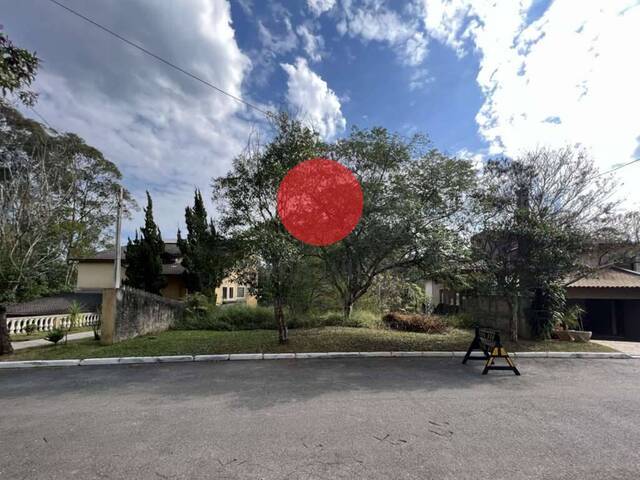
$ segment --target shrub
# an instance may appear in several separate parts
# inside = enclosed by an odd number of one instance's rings
[[[192,302],[186,306],[185,314],[181,320],[177,322],[174,328],[184,330],[219,330],[226,331],[241,330],[264,329],[275,329],[276,327],[272,309],[265,307],[249,307],[245,305],[237,305],[217,306],[210,305],[206,306],[200,301],[203,299],[197,299],[191,298]]]
[[[402,314],[393,312],[383,316],[383,321],[386,326],[394,330],[429,333],[445,333],[448,328],[446,321],[441,317],[436,315]]]
[[[24,327],[25,332],[27,335],[31,335],[33,333],[37,330],[37,328],[36,324],[32,323],[30,323]]]
[[[474,317],[468,313],[460,313],[456,315],[450,315],[446,317],[446,320],[449,325],[456,328],[467,329],[474,328],[478,323]]]
[[[56,344],[65,337],[66,332],[62,329],[57,327],[49,331],[45,339]]]
[[[435,307],[434,312],[435,314],[440,315],[455,315],[459,313],[460,311],[460,307],[456,305],[452,305],[441,303]]]
[[[384,323],[383,323],[381,315],[367,310],[354,310],[349,319],[350,320],[344,321],[344,319],[342,325],[347,326],[363,328],[374,328],[372,329],[384,328]]]
[[[264,329],[268,330],[277,329],[272,308],[260,306],[254,307],[243,305],[231,305],[219,306],[205,305],[202,300],[192,297],[186,306],[184,317],[174,325],[173,329],[184,330],[217,330],[226,331]],[[286,313],[287,326],[291,329],[314,328],[333,326],[342,326],[379,328],[383,326],[380,317],[373,313],[362,310],[356,310],[352,314],[350,319],[345,321],[341,312],[335,312],[331,311],[318,314],[296,314]]]

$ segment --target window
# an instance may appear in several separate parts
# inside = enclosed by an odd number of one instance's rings
[[[234,298],[233,289],[234,291],[233,287],[229,287],[229,297],[230,299]]]
[[[245,296],[245,287],[243,286],[238,286],[237,289],[237,297],[240,298],[244,298]]]
[[[222,298],[223,300],[227,299],[227,287],[222,287]]]

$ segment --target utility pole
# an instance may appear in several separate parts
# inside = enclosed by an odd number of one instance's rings
[[[118,197],[116,228],[115,243],[115,253],[114,276],[114,286],[117,290],[121,285],[121,263],[122,259],[121,242],[121,225],[123,205],[123,187],[121,185]]]

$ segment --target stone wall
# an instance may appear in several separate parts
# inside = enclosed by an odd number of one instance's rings
[[[160,332],[168,329],[182,316],[184,308],[182,302],[128,287],[117,289],[103,289],[101,328],[101,344],[112,344],[141,335]]]
[[[492,328],[500,331],[506,334],[509,332],[509,325],[511,317],[511,312],[508,303],[504,297],[496,295],[485,295],[487,296],[465,297],[462,306],[462,311],[469,314],[477,324],[483,327]],[[521,315],[518,327],[518,334],[520,338],[531,338],[531,329],[524,315]],[[522,308],[525,312],[529,305],[523,305]]]

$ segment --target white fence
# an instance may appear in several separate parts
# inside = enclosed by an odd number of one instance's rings
[[[58,315],[51,315],[7,318],[7,327],[10,335],[22,334],[26,333],[26,327],[31,324],[36,325],[36,331],[48,331],[55,327],[64,328],[68,328],[70,324],[69,314],[60,314]],[[74,327],[80,327],[96,325],[100,322],[100,315],[96,313],[80,313],[77,318]]]

